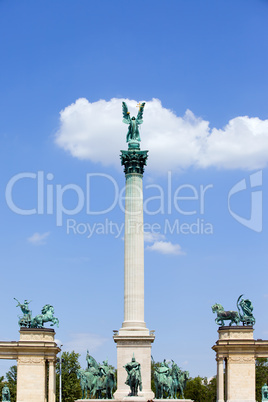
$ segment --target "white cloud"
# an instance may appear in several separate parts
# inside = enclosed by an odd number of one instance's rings
[[[62,344],[62,341],[59,339],[55,338],[55,342],[58,346],[59,348]]]
[[[156,171],[178,170],[193,166],[205,168],[212,166],[227,169],[255,169],[267,166],[268,160],[268,120],[261,120],[256,117],[239,116],[229,121],[223,129],[209,128],[209,122],[195,116],[191,111],[187,110],[183,117],[176,116],[174,112],[163,107],[158,99],[154,99],[145,103],[144,122],[141,126],[142,149],[149,149],[149,158],[148,169]],[[64,109],[60,114],[60,127],[57,133],[55,141],[59,146],[79,159],[88,159],[95,163],[99,162],[105,165],[120,166],[118,155],[120,149],[126,149],[126,140],[127,126],[122,123],[122,109],[121,105],[123,100],[127,102],[131,115],[136,115],[138,109],[136,109],[137,101],[133,100],[113,98],[109,101],[102,100],[92,103],[84,98],[80,98],[74,103]]]
[[[32,236],[27,239],[28,241],[29,242],[34,245],[42,245],[46,244],[47,239],[50,234],[50,232],[46,232],[42,234],[37,232],[32,235]]]
[[[84,353],[88,350],[90,354],[94,352],[102,346],[108,339],[100,336],[96,334],[88,333],[71,333],[70,336],[71,340],[67,342],[64,343],[64,350],[69,351],[75,350],[75,352],[80,354]]]
[[[163,254],[183,255],[185,254],[182,250],[180,245],[165,241],[165,235],[163,235],[159,233],[148,232],[144,232],[144,241],[150,243],[154,243],[150,246],[146,246],[146,250],[159,252]]]
[[[159,240],[164,240],[165,238],[165,236],[159,233],[146,232],[145,230],[144,235],[144,241],[147,242],[151,243],[156,241]]]
[[[180,245],[178,244],[174,244],[170,242],[162,241],[155,241],[152,246],[147,246],[146,249],[151,251],[155,251],[159,252],[163,254],[184,255],[185,254],[182,250]]]

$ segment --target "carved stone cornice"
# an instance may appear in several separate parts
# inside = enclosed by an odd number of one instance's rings
[[[154,342],[155,336],[153,335],[143,335],[139,336],[134,334],[132,335],[125,336],[119,335],[114,335],[113,338],[117,346],[135,346],[140,347],[145,346]]]
[[[125,175],[134,173],[143,175],[144,171],[144,167],[147,163],[148,153],[148,151],[144,151],[128,150],[129,151],[122,150],[121,153],[120,157],[121,159],[121,163],[124,167],[124,171]]]

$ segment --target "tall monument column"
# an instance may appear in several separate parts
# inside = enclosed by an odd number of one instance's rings
[[[151,389],[151,344],[154,340],[154,335],[149,333],[144,320],[144,245],[143,222],[143,185],[142,181],[144,170],[146,164],[148,151],[141,151],[139,143],[140,139],[138,125],[142,123],[142,116],[145,103],[140,106],[137,118],[132,117],[131,120],[125,103],[123,101],[123,108],[124,122],[129,124],[127,137],[128,147],[128,151],[121,151],[121,163],[124,167],[126,179],[125,218],[125,234],[124,238],[125,244],[124,271],[124,321],[121,328],[118,333],[114,335],[114,340],[117,344],[117,390],[114,395],[115,399],[122,400],[128,396],[130,392],[130,388],[125,382],[127,378],[127,373],[123,365],[129,363],[134,355],[136,360],[141,366],[142,391],[139,391],[138,396],[147,401],[154,398],[154,394]]]
[[[142,181],[143,167],[146,162],[148,151],[133,151],[122,151],[121,159],[122,163],[125,167],[126,181],[125,216],[125,234],[124,238],[125,246],[124,269],[125,273],[124,306],[124,321],[122,327],[127,330],[134,329],[138,329],[142,330],[145,328],[144,315],[144,245],[143,222],[143,185]]]

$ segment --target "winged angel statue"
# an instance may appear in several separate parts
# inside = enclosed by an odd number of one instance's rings
[[[145,102],[144,102],[140,105],[139,106],[139,110],[136,119],[133,115],[132,119],[130,116],[130,113],[127,106],[125,102],[122,102],[123,118],[123,122],[129,125],[128,130],[126,141],[127,143],[131,141],[129,140],[141,141],[140,136],[139,129],[139,125],[143,123],[142,116],[143,118],[143,112],[145,104]]]

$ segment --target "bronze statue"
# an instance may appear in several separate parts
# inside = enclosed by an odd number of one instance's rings
[[[19,326],[24,327],[28,327],[28,323],[30,323],[32,318],[32,312],[29,308],[29,304],[30,302],[25,299],[23,304],[22,304],[15,298],[14,298],[18,303],[16,307],[20,307],[21,311],[23,314],[23,316],[20,316],[19,319]]]
[[[262,402],[267,401],[268,401],[268,381],[266,385],[265,383],[262,388]]]
[[[5,402],[10,402],[10,391],[7,385],[4,385],[3,389],[2,390],[2,401]]]
[[[171,367],[164,359],[160,367],[154,366],[154,379],[156,394],[156,399],[161,399],[165,398],[174,399],[178,399],[178,396],[184,398],[184,392],[186,384],[189,379],[189,371],[182,371],[172,359],[172,363]],[[152,362],[154,363],[153,357]]]
[[[102,365],[98,364],[96,360],[91,356],[87,350],[86,360],[87,362],[87,366],[86,370],[81,369],[77,370],[77,377],[80,381],[81,390],[83,399],[87,398],[89,390],[89,398],[106,399],[112,399],[112,392],[115,385],[115,373],[111,366],[109,366],[107,360],[102,363]]]
[[[224,326],[224,321],[229,320],[230,320],[229,325],[230,327],[234,322],[237,326],[239,324],[240,320],[239,313],[236,311],[231,311],[233,310],[227,311],[225,311],[222,305],[218,303],[215,303],[212,307],[212,311],[213,313],[217,313],[217,318],[216,316],[215,322],[219,325]]]
[[[125,102],[122,102],[123,116],[124,117],[123,122],[129,125],[126,140],[126,142],[130,142],[132,140],[141,142],[139,131],[139,125],[143,123],[142,116],[143,118],[143,112],[145,104],[145,102],[144,102],[140,105],[139,106],[139,110],[136,118],[133,116],[131,119],[127,106]]]
[[[224,320],[230,320],[229,325],[230,327],[234,322],[237,326],[241,322],[245,325],[254,325],[256,321],[254,316],[252,312],[253,308],[252,302],[248,299],[242,299],[243,293],[237,300],[237,305],[238,311],[225,311],[221,304],[217,303],[212,306],[212,312],[217,314],[215,321],[218,325],[224,326]],[[240,308],[242,311],[241,313]]]
[[[240,295],[237,301],[237,305],[240,317],[240,319],[244,326],[245,325],[254,325],[256,321],[254,316],[253,315],[252,310],[253,312],[253,307],[252,302],[248,299],[244,299],[242,298],[243,294],[241,295]],[[241,314],[240,309],[241,307],[243,314]]]
[[[20,307],[23,314],[23,316],[19,316],[19,322],[18,322],[20,327],[33,328],[43,328],[44,323],[47,322],[51,322],[53,323],[49,326],[52,326],[56,324],[58,328],[59,326],[59,322],[58,318],[54,317],[54,308],[51,304],[46,304],[43,308],[40,314],[34,317],[32,317],[32,312],[28,307],[30,302],[26,300],[25,300],[23,304],[21,304],[18,300],[14,298],[18,303],[16,307]]]
[[[141,374],[140,363],[137,362],[133,353],[132,361],[124,366],[128,374],[127,379],[125,383],[126,385],[130,386],[131,392],[130,391],[130,396],[137,396],[138,394],[138,387],[142,392],[142,385]]]

